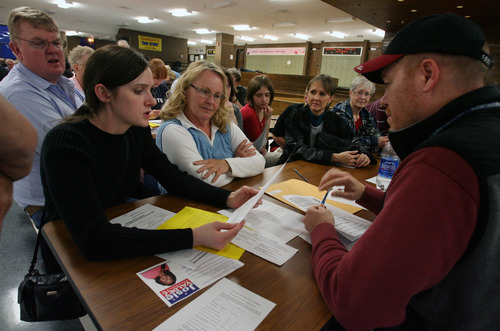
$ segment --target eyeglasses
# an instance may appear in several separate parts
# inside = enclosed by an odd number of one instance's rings
[[[44,39],[40,39],[30,40],[24,39],[17,36],[13,38],[28,42],[31,46],[32,48],[41,50],[45,49],[51,44],[55,47],[61,50],[62,50],[66,47],[67,43],[66,41],[61,39],[57,39],[53,41],[49,41]]]
[[[211,90],[199,88],[195,86],[192,84],[189,85],[194,88],[196,91],[202,95],[202,97],[208,99],[212,97],[214,98],[214,101],[219,102],[225,98],[225,96],[226,95],[218,93],[214,94],[210,91]]]
[[[370,98],[371,97],[371,93],[360,91],[354,91],[352,92],[360,97],[364,97],[363,96],[367,98]]]

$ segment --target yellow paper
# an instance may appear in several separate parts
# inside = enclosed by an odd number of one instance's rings
[[[157,228],[158,229],[169,229],[192,228],[196,228],[209,223],[217,221],[225,223],[228,219],[226,216],[191,207],[186,206],[174,216]],[[196,247],[194,248],[214,254],[239,260],[244,252],[245,250],[229,242],[222,250],[218,251],[217,250],[205,247]]]
[[[296,206],[287,200],[282,196],[291,195],[312,196],[318,198],[316,199],[322,200],[326,192],[327,191],[319,191],[317,186],[308,183],[302,180],[294,179],[289,180],[271,185],[265,193],[291,206],[300,210],[301,209]],[[363,209],[354,206],[336,201],[331,200],[327,198],[326,202],[334,206],[353,214]]]
[[[153,122],[149,122],[149,126],[152,128],[158,127],[161,125]]]

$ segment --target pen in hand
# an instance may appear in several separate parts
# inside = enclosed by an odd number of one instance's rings
[[[329,194],[332,188],[333,187],[329,187],[322,201],[321,202],[322,205],[324,205],[327,197]]]
[[[294,168],[293,170],[305,181],[308,182],[307,178],[302,175],[298,170]]]

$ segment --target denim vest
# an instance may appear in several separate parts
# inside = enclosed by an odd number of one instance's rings
[[[233,153],[231,147],[231,133],[228,125],[226,133],[221,133],[218,129],[214,136],[213,147],[210,141],[200,131],[193,127],[187,129],[195,142],[198,150],[203,159],[218,159],[233,158]],[[159,149],[163,151],[162,142],[162,134],[164,129],[169,125],[173,124],[183,126],[179,119],[174,119],[172,120],[168,120],[161,124],[157,131],[156,139],[156,143]],[[162,194],[167,193],[165,189],[160,185],[158,185]]]

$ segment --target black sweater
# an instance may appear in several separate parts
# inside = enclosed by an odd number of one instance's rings
[[[106,208],[124,203],[133,193],[138,186],[140,168],[153,175],[171,194],[213,204],[224,208],[230,192],[207,184],[179,170],[157,147],[153,141],[149,128],[131,127],[124,135],[113,135],[105,132],[86,121],[57,126],[48,133],[43,143],[41,158],[41,174],[45,198],[46,217],[47,221],[62,219],[82,253],[89,259],[98,260],[148,255],[193,247],[192,229],[166,230],[147,230],[123,227],[119,225],[109,223],[104,212]]]

